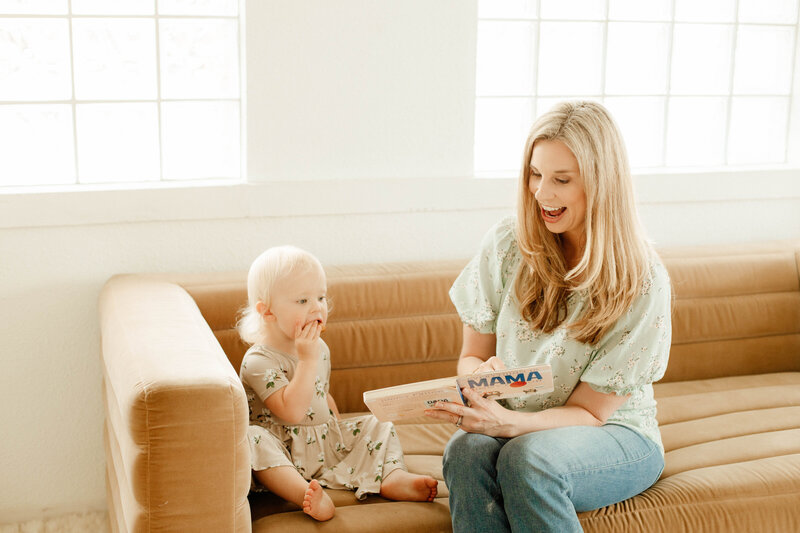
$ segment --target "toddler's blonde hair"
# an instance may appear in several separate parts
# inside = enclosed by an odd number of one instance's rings
[[[269,248],[257,257],[250,266],[247,279],[248,303],[240,312],[240,317],[236,325],[236,329],[243,341],[250,344],[258,344],[263,342],[265,325],[263,318],[256,310],[257,302],[263,302],[267,307],[271,307],[271,297],[276,285],[287,276],[317,268],[324,272],[321,264],[315,256],[306,251],[294,246],[287,245]]]

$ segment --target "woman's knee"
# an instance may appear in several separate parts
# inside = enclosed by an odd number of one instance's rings
[[[529,434],[509,440],[499,453],[496,462],[499,482],[507,479],[513,482],[517,481],[526,482],[523,477],[556,479],[561,474],[562,466],[557,459],[557,452],[549,446],[544,446],[536,442],[538,435],[534,434]],[[527,476],[520,476],[519,472],[525,472]]]
[[[490,463],[493,467],[498,453],[503,445],[498,439],[480,434],[467,433],[459,429],[451,438],[445,448],[443,459],[443,466],[446,472],[451,467],[477,466],[483,463]]]

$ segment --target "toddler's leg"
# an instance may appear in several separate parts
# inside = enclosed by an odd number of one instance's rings
[[[297,471],[294,467],[284,466],[280,466],[254,472],[255,478],[269,490],[285,500],[290,501],[301,507],[306,514],[319,521],[324,521],[334,517],[335,507],[331,499],[324,491],[318,481],[314,480],[307,482]]]
[[[382,482],[380,488],[380,495],[388,499],[403,501],[433,501],[437,494],[438,490],[438,481],[433,477],[416,474],[412,474],[400,468],[397,468],[389,473]]]

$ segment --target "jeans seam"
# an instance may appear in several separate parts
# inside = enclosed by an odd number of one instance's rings
[[[569,476],[605,470],[611,468],[616,468],[640,463],[652,457],[655,452],[660,450],[654,443],[648,443],[650,446],[650,450],[647,454],[635,459],[608,465],[600,466],[589,468],[578,469],[563,473],[558,476],[565,480]]]

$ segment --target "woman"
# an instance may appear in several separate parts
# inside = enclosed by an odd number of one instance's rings
[[[667,272],[644,237],[636,213],[628,161],[621,135],[606,109],[593,102],[569,102],[558,105],[536,121],[527,140],[519,190],[517,215],[499,223],[486,234],[479,253],[465,268],[449,292],[463,323],[463,344],[458,365],[458,374],[535,364],[551,364],[554,378],[554,392],[506,400],[505,405],[464,391],[471,407],[445,403],[428,412],[429,416],[453,422],[460,428],[451,439],[444,453],[444,477],[450,492],[450,506],[454,531],[550,531],[562,533],[582,530],[576,514],[622,501],[645,490],[658,479],[664,464],[652,385],[665,371],[671,339],[670,306],[671,291]]]

